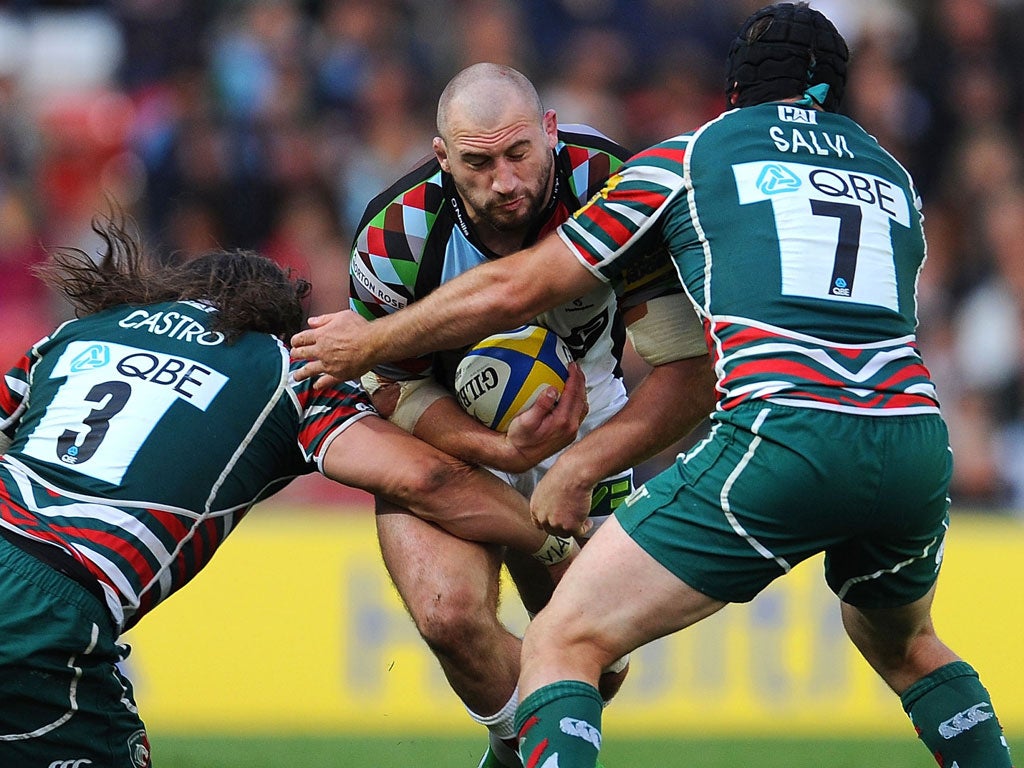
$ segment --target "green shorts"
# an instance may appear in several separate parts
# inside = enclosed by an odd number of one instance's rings
[[[0,766],[73,766],[80,768],[146,768],[151,764],[145,728],[136,711],[131,685],[116,667],[128,654],[127,646],[119,645],[107,610],[81,585],[0,538]]]
[[[842,600],[862,608],[898,607],[925,595],[937,579],[948,520],[948,487],[953,466],[946,427],[940,415],[869,417],[759,403],[716,415],[710,436],[637,491],[616,513],[626,533],[686,584],[715,599],[730,602],[748,602],[773,580],[807,558],[824,551],[826,583]]]

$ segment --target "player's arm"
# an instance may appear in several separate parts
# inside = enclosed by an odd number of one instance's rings
[[[377,410],[392,422],[443,451],[466,461],[510,472],[522,472],[574,440],[578,425],[559,418],[560,413],[538,421],[539,431],[527,435],[522,428],[505,434],[492,431],[464,412],[448,391],[433,376],[433,354],[418,353],[378,360],[374,370],[363,377],[363,384],[372,396]],[[352,246],[349,273],[350,308],[373,322],[416,306],[422,286],[420,271],[434,268],[422,244],[418,250],[409,243],[426,243],[427,237],[399,237],[394,228],[421,216],[425,228],[430,212],[405,207],[405,182],[400,182],[369,203]],[[421,194],[410,195],[415,198],[442,200],[440,195]],[[553,402],[550,395],[542,405],[550,415]],[[424,190],[431,182],[421,181]]]
[[[530,500],[533,517],[548,531],[565,535],[577,530],[589,513],[592,489],[601,479],[647,460],[691,432],[714,407],[714,377],[707,356],[666,363],[655,367],[630,394],[627,405],[608,421],[564,451],[539,482]]]
[[[468,414],[452,396],[431,380],[416,382],[384,382],[372,374],[364,377],[364,384],[371,379],[370,390],[376,410],[392,422],[445,453],[472,464],[481,465],[513,473],[523,472],[568,445],[574,440],[587,408],[584,377],[579,367],[574,365],[570,369],[566,392],[560,397],[554,388],[547,390],[529,410],[515,419],[506,433],[490,429]]]
[[[676,290],[637,305],[624,312],[629,336],[638,354],[653,368],[630,393],[627,404],[609,420],[562,453],[537,486],[531,500],[532,515],[548,531],[566,533],[577,530],[589,514],[591,491],[601,479],[645,461],[689,434],[715,406],[715,381],[700,323],[683,292]]]
[[[356,378],[382,362],[407,358],[426,352],[460,347],[491,334],[521,325],[547,309],[590,292],[601,284],[601,280],[580,263],[566,244],[554,233],[531,248],[473,268],[400,311],[369,323],[354,312],[340,312],[310,319],[310,328],[295,335],[292,340],[294,358],[314,358],[296,374],[301,379],[327,372],[338,379]]]
[[[550,563],[571,551],[568,542],[554,542],[531,522],[527,500],[488,471],[474,467],[445,454],[376,415],[368,415],[350,424],[329,442],[320,460],[322,472],[333,480],[374,494],[444,528],[452,534],[469,540],[502,544]]]
[[[381,361],[406,357],[428,351],[465,345],[486,335],[517,326],[548,309],[585,294],[612,278],[632,246],[650,232],[669,203],[684,189],[681,171],[686,142],[672,140],[631,158],[595,198],[535,246],[469,270],[408,307],[370,325],[353,313],[338,313],[310,319],[311,328],[297,333],[292,340],[295,357],[315,358],[298,373],[303,379],[326,372],[341,378],[360,375]]]

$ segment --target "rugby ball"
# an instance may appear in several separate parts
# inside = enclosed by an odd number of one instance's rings
[[[568,367],[574,358],[567,345],[558,335],[541,326],[527,325],[485,338],[470,349],[457,366],[454,382],[457,398],[465,410],[491,429],[504,432],[515,417],[533,404],[546,387],[553,386],[562,392],[568,376]]]

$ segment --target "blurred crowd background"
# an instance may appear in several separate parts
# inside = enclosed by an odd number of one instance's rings
[[[98,244],[89,221],[115,201],[139,222],[150,249],[164,259],[185,259],[210,247],[256,248],[313,280],[312,312],[334,311],[346,302],[348,247],[365,202],[430,151],[436,100],[447,79],[464,66],[482,60],[511,64],[531,77],[562,123],[587,122],[633,150],[697,126],[723,109],[724,53],[740,22],[767,0],[109,0],[105,2],[14,2],[0,3],[0,348],[8,361],[71,314],[26,269],[53,246],[76,246],[93,253]],[[1013,0],[822,0],[811,3],[831,17],[850,42],[854,60],[844,108],[912,171],[924,198],[930,258],[919,284],[920,342],[951,427],[956,464],[953,493],[955,507],[1024,516],[1024,48],[1024,2]],[[332,492],[325,483],[306,491],[312,501]],[[629,358],[630,379],[643,375],[641,363]],[[641,477],[668,460],[669,452],[642,469]]]

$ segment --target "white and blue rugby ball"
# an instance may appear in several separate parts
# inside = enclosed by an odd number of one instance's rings
[[[526,325],[513,330],[488,337],[471,348],[457,366],[454,381],[457,397],[464,409],[484,424],[497,431],[504,432],[515,417],[533,404],[546,387],[553,386],[562,392],[568,376],[568,367],[574,357],[560,336],[538,325]]]

